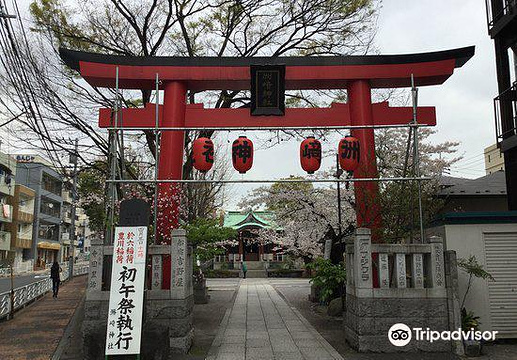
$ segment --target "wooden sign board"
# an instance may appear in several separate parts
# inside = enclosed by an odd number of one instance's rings
[[[251,73],[251,116],[257,116],[271,115],[282,116],[285,114],[285,65],[251,65],[250,69]]]

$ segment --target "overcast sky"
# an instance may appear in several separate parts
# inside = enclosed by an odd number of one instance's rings
[[[465,158],[452,169],[451,175],[474,178],[484,175],[484,166],[483,149],[495,142],[493,107],[493,98],[496,94],[496,82],[493,44],[487,32],[484,0],[461,1],[457,0],[385,0],[379,12],[376,45],[381,54],[411,53],[443,50],[473,45],[477,46],[475,56],[461,68],[456,70],[454,74],[444,85],[423,88],[419,89],[419,106],[435,106],[437,111],[437,133],[433,141],[440,142],[449,140],[460,142],[459,152]],[[271,149],[256,151],[254,167],[242,178],[253,179],[276,179],[294,174],[303,175],[299,164],[298,153],[299,141],[294,140]],[[252,186],[236,185],[233,189],[233,199],[224,206],[231,209]],[[324,147],[336,147],[336,143],[323,143]],[[247,132],[248,137],[253,138],[254,134]],[[237,134],[229,134],[232,140]],[[324,168],[331,165],[323,163]],[[25,6],[28,1],[21,1]]]

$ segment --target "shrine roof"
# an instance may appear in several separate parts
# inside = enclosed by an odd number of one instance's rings
[[[143,88],[154,89],[156,73],[162,81],[184,81],[190,89],[199,91],[203,90],[232,89],[238,90],[249,89],[250,83],[250,73],[249,69],[251,65],[286,65],[286,89],[333,89],[346,88],[347,81],[358,79],[368,79],[373,87],[382,88],[410,86],[410,77],[413,73],[418,86],[441,84],[452,74],[455,68],[462,67],[474,54],[474,46],[433,52],[389,55],[361,55],[339,56],[298,57],[160,57],[126,56],[92,53],[59,48],[60,56],[69,67],[78,71],[91,85],[101,87],[115,87],[115,71],[119,66],[119,84],[120,88],[139,89]]]
[[[267,211],[257,211],[249,210],[244,212],[238,211],[229,211],[225,213],[223,226],[232,228],[238,230],[248,227],[271,228],[277,228],[274,219],[274,213]]]

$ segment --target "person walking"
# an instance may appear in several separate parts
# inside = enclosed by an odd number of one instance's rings
[[[51,268],[50,275],[53,285],[52,287],[53,291],[53,297],[57,299],[59,289],[60,281],[60,273],[62,270],[59,265],[57,261],[54,261],[54,262]]]
[[[246,263],[243,261],[242,265],[243,277],[245,279],[246,279],[247,267]]]

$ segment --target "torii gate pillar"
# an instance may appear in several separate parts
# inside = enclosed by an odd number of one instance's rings
[[[381,227],[381,210],[378,197],[379,188],[377,182],[357,182],[354,186],[356,206],[356,210],[357,226],[370,228],[378,231]],[[348,89],[348,103],[350,107],[350,116],[352,125],[356,126],[373,124],[373,112],[371,98],[371,88],[368,80],[359,80],[350,82]],[[351,131],[354,137],[358,138],[362,147],[360,155],[360,164],[354,173],[354,178],[376,178],[378,175],[375,152],[374,130],[370,128],[365,129],[358,129]],[[379,234],[374,233],[372,238],[377,239]]]
[[[181,180],[182,176],[185,135],[185,131],[163,131],[161,135],[160,152],[163,156],[159,156],[158,175],[159,179]],[[180,202],[179,195],[179,189],[174,184],[168,183],[163,183],[159,185],[158,206],[158,211],[161,215],[157,217],[157,241],[164,241],[169,244],[172,242],[170,236],[167,236],[162,240],[160,234],[170,234],[171,229],[178,228],[178,223]],[[163,114],[162,123],[162,127],[185,127],[186,94],[187,90],[186,86],[183,82],[171,81],[164,84]],[[163,272],[162,289],[169,289],[171,276],[170,256],[165,256],[163,260]]]

